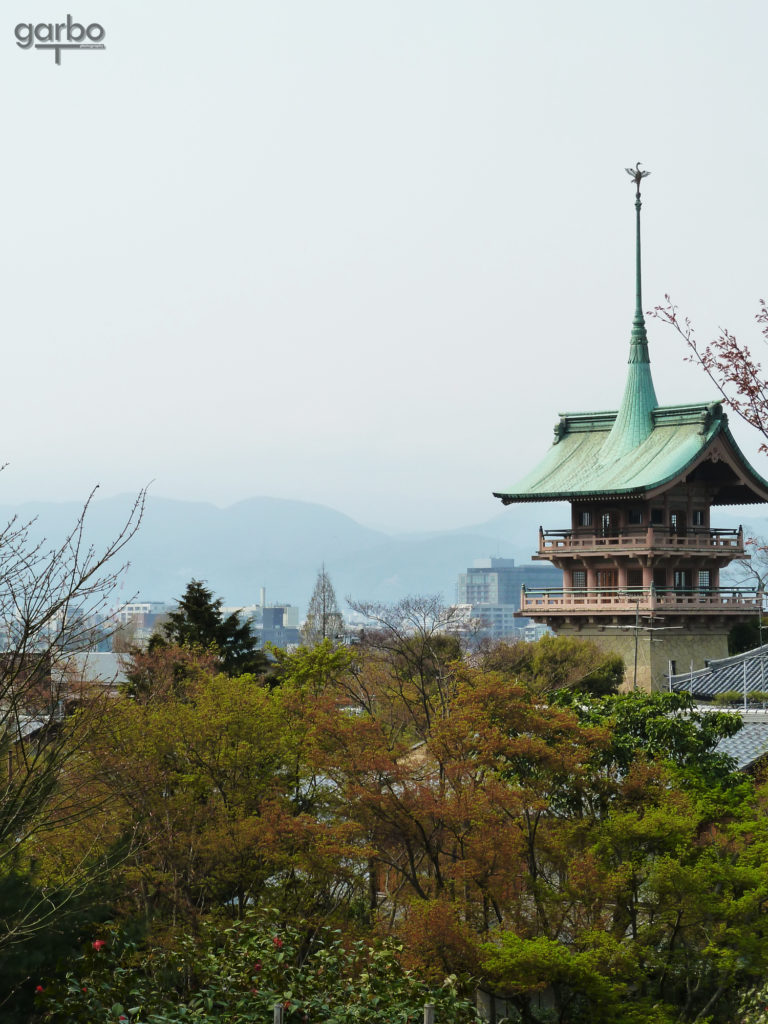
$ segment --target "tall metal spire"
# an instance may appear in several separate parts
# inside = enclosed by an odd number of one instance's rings
[[[647,337],[642,307],[641,248],[641,222],[640,213],[642,204],[641,202],[640,183],[643,178],[649,176],[650,172],[641,170],[639,162],[634,170],[626,167],[627,172],[632,178],[636,187],[636,199],[635,203],[636,217],[636,302],[631,335],[630,362],[650,362],[647,345]]]
[[[620,457],[639,445],[649,436],[653,428],[652,412],[658,405],[651,374],[646,330],[642,307],[641,251],[640,218],[641,205],[640,181],[651,172],[641,170],[639,162],[634,169],[626,168],[636,187],[636,285],[635,308],[630,341],[629,368],[622,402],[612,429],[601,451],[601,456],[607,459]]]

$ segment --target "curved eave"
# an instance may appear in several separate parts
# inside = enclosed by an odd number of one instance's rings
[[[710,450],[718,439],[731,457],[725,459],[736,478],[733,490],[738,492],[733,499],[723,500],[714,499],[713,503],[726,505],[768,503],[768,482],[755,472],[744,456],[727,426],[727,419],[723,416],[711,424],[698,450],[683,463],[674,467],[672,472],[638,485],[626,487],[602,487],[548,490],[529,490],[517,492],[492,492],[504,505],[529,502],[582,501],[609,496],[618,500],[629,500],[659,494],[683,479],[700,464],[707,461]]]
[[[506,494],[498,492],[492,492],[493,497],[500,498],[503,504],[562,501],[566,500],[571,501],[602,497],[609,494],[613,497],[625,499],[637,498],[644,495],[648,489],[642,488],[633,488],[622,490],[602,490],[588,491],[584,490],[555,492],[512,494]]]
[[[768,503],[768,481],[755,471],[744,455],[727,426],[727,418],[720,425],[719,434],[725,439],[732,450],[738,468],[732,467],[737,476],[743,476],[742,486],[749,489],[753,496],[737,503],[746,504]],[[727,504],[724,502],[715,502],[715,504]]]

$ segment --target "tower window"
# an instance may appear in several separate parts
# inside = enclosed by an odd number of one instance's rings
[[[600,528],[602,537],[613,537],[618,535],[618,516],[615,511],[609,510],[601,514]]]
[[[651,525],[662,525],[664,521],[664,510],[661,508],[651,508]]]
[[[674,590],[686,591],[691,589],[691,574],[689,570],[674,570]]]
[[[670,530],[672,534],[679,536],[685,536],[686,532],[686,520],[685,513],[678,510],[670,511]]]
[[[704,526],[704,509],[692,509],[692,522],[693,526],[698,527]]]
[[[643,521],[643,513],[641,508],[629,508],[628,521],[630,525],[641,525]]]
[[[598,589],[612,589],[617,587],[618,583],[618,574],[616,570],[597,570],[596,575],[596,582]]]
[[[698,589],[701,591],[709,591],[711,582],[710,571],[708,570],[700,570],[698,573]]]
[[[592,526],[592,512],[588,510],[580,510],[577,515],[577,522],[580,527],[588,527]]]
[[[572,574],[572,584],[574,589],[582,589],[586,588],[586,571],[582,570],[574,570]]]

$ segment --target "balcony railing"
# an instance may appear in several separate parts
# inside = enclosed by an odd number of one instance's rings
[[[520,614],[532,618],[552,614],[633,614],[638,610],[642,612],[697,613],[756,613],[763,605],[763,591],[740,587],[699,589],[621,588],[588,589],[584,588],[528,588],[522,587]]]
[[[713,551],[725,550],[733,556],[744,552],[743,528],[727,529],[690,528],[684,533],[675,532],[667,527],[646,527],[626,527],[615,535],[600,536],[589,530],[539,530],[539,554],[544,556],[574,552],[582,553],[591,550],[603,551],[607,549],[628,551],[642,549],[679,549]]]

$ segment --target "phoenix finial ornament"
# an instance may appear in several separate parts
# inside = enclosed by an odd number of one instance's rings
[[[641,165],[639,161],[634,168],[625,168],[626,171],[634,181],[636,186],[636,197],[640,199],[640,183],[643,178],[649,176],[651,172],[644,170],[640,170]]]

